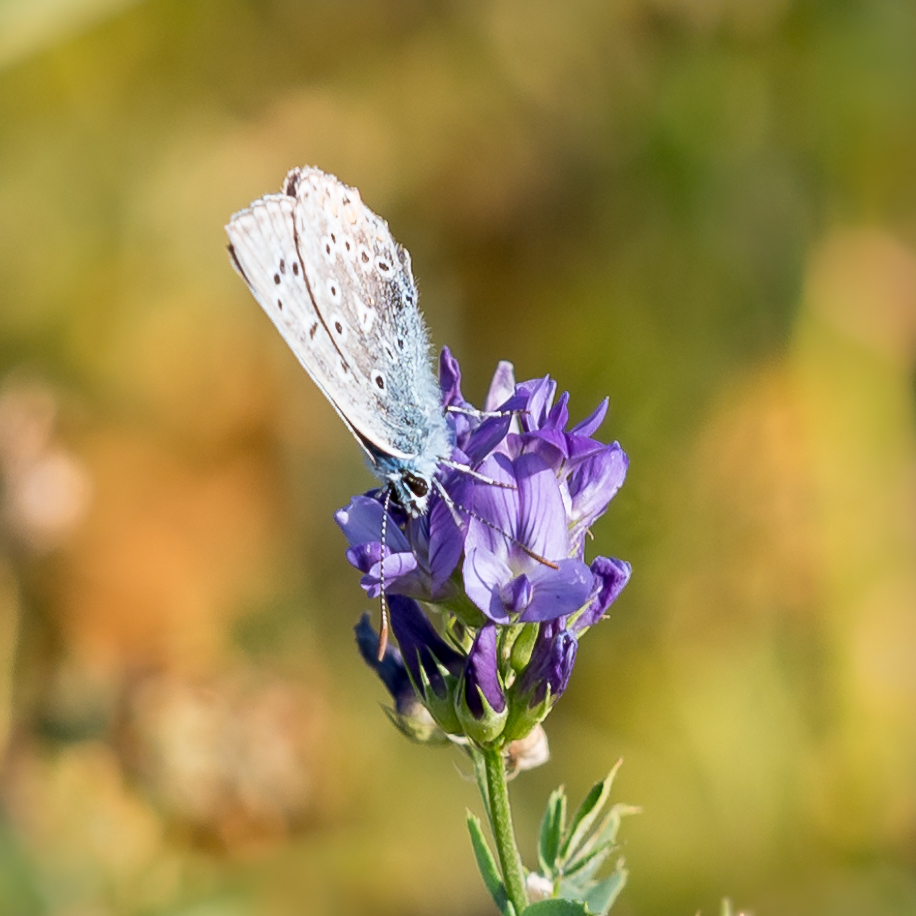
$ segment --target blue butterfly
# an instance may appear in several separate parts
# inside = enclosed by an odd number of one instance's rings
[[[450,466],[455,436],[442,408],[440,391],[430,363],[429,337],[417,304],[417,294],[408,252],[393,240],[386,222],[363,204],[358,191],[317,168],[292,169],[280,194],[267,195],[233,216],[226,227],[233,264],[307,372],[322,391],[366,453],[373,470],[395,500],[413,517],[425,515],[433,488],[443,492],[435,476],[441,465]]]

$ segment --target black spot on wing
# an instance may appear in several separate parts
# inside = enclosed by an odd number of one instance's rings
[[[283,188],[283,193],[288,196],[296,198],[301,175],[300,169],[293,169],[287,176]]]
[[[228,252],[234,268],[248,285],[251,286],[251,284],[241,265],[233,245],[229,244],[227,247]]]

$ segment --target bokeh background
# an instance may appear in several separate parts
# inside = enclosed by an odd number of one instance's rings
[[[314,163],[356,186],[411,252],[433,338],[461,358],[468,396],[479,402],[497,359],[512,359],[521,378],[550,373],[571,391],[573,418],[583,418],[606,393],[613,407],[603,431],[629,451],[631,477],[595,531],[594,551],[631,560],[635,576],[610,618],[584,641],[572,685],[548,723],[553,760],[512,785],[527,854],[547,792],[563,780],[575,800],[622,755],[617,798],[644,807],[621,831],[632,879],[615,913],[712,915],[724,895],[758,916],[893,916],[916,913],[916,80],[916,6],[909,0],[311,0],[1,0],[0,5],[0,747],[0,912],[14,916],[245,916],[491,913],[465,837],[464,808],[477,806],[457,753],[409,745],[379,711],[385,695],[352,647],[352,624],[367,607],[331,512],[372,483],[356,447],[229,266],[222,227],[231,213],[279,186],[289,167]]]

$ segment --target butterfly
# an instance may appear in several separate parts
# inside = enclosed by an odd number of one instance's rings
[[[363,204],[358,191],[315,167],[290,170],[279,194],[266,195],[232,216],[226,228],[232,262],[271,321],[367,455],[371,468],[393,498],[412,518],[426,514],[434,487],[442,491],[435,476],[442,465],[450,463],[455,437],[442,406],[439,387],[431,366],[429,336],[418,307],[418,296],[408,252],[393,239],[386,222]]]

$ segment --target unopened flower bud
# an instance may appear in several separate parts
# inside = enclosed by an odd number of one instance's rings
[[[508,716],[508,707],[499,674],[498,665],[496,626],[489,624],[479,631],[468,657],[456,704],[456,710],[465,734],[478,745],[491,744],[502,732]]]
[[[511,712],[506,734],[515,739],[522,738],[545,717],[553,705],[566,688],[574,665],[577,649],[577,641],[574,635],[565,629],[551,636],[551,627],[545,625],[540,633],[528,666],[512,686],[510,701]]]
[[[436,631],[417,603],[408,597],[393,595],[389,600],[392,630],[399,644],[408,675],[417,694],[433,718],[444,731],[451,734],[460,734],[463,730],[455,710],[459,676],[465,661],[461,653],[452,648]]]
[[[394,700],[394,709],[385,708],[385,712],[396,727],[405,735],[415,741],[427,744],[444,744],[447,740],[446,734],[436,723],[417,695],[411,682],[400,652],[397,648],[389,644],[382,659],[377,659],[378,635],[370,623],[370,614],[364,613],[355,629],[358,647],[365,662],[375,670]]]

